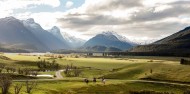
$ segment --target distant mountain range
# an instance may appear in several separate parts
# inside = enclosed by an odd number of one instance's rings
[[[20,20],[13,17],[7,17],[5,18],[1,18],[0,21],[0,51],[5,52],[42,52],[51,51],[53,50],[57,52],[60,50],[61,51],[74,51],[78,52],[83,51],[94,51],[99,52],[112,51],[110,52],[119,51],[140,52],[166,53],[168,52],[169,53],[173,52],[178,53],[190,53],[190,27],[188,27],[174,34],[163,39],[157,41],[148,45],[138,45],[132,42],[128,39],[125,37],[120,35],[115,32],[111,31],[103,32],[101,33],[96,35],[92,38],[87,41],[80,39],[70,35],[65,32],[61,32],[59,28],[55,26],[48,30],[45,30],[37,23],[32,18],[25,20]]]
[[[4,18],[0,18],[0,49],[5,49],[0,51],[5,51],[3,50],[9,51],[16,50],[14,51],[39,52],[43,52],[55,50],[69,50],[96,51],[120,51],[129,49],[136,45],[136,44],[129,41],[126,37],[119,35],[115,32],[104,32],[100,34],[97,35],[91,39],[86,42],[87,41],[75,37],[70,35],[65,32],[61,32],[59,28],[55,26],[48,30],[45,30],[37,23],[32,18],[25,20],[20,20],[13,17],[8,17]],[[10,50],[7,49],[12,49]]]
[[[59,28],[55,26],[51,29],[49,30],[45,30],[37,23],[32,18],[25,20],[20,20],[13,17],[8,17],[0,19],[0,47],[1,49],[5,49],[8,51],[9,51],[8,49],[14,49],[17,51],[23,51],[21,50],[32,52],[43,52],[52,50],[67,49],[71,49],[83,45],[84,41],[78,39],[65,33],[62,35]],[[67,37],[70,37],[72,41],[69,41]],[[0,50],[3,51],[5,51],[4,50]],[[9,50],[11,51],[13,50]],[[77,46],[74,46],[75,45]]]
[[[131,48],[136,45],[136,44],[130,41],[125,37],[117,34],[118,33],[111,31],[107,31],[109,32],[104,32],[100,34],[97,35],[86,42],[83,46],[83,48],[88,48],[86,49],[91,48],[93,48],[99,46],[99,47],[103,46],[107,48],[111,48],[110,47],[119,49],[124,51],[125,50],[129,49],[130,48]]]
[[[165,53],[169,53],[173,52],[178,53],[190,53],[190,27],[188,27],[174,34],[163,39],[157,41],[148,45],[140,45],[138,46],[125,37],[120,35],[115,32],[111,31],[103,32],[99,34],[96,35],[87,41],[80,39],[70,35],[65,32],[61,32],[59,28],[55,26],[48,30],[45,30],[37,23],[32,18],[25,20],[20,20],[13,17],[8,17],[4,18],[0,18],[0,51],[7,52],[43,52],[50,51],[54,50],[59,51],[59,50],[64,51],[68,50],[69,51],[94,51],[99,52],[112,51],[110,52],[119,51],[140,52],[144,52]]]
[[[135,47],[130,50],[130,52],[157,52],[162,53],[160,52],[165,53],[190,53],[190,27],[188,27],[178,32],[167,37],[157,41],[151,44],[147,45],[143,45]]]

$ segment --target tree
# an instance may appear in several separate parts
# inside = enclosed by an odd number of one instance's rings
[[[150,71],[151,75],[153,72],[153,70],[151,68]]]
[[[42,71],[44,71],[49,70],[47,71],[58,70],[59,68],[59,64],[55,62],[57,61],[55,60],[53,60],[51,64],[50,62],[43,60],[45,61],[38,61],[37,64],[38,68]]]
[[[76,66],[74,69],[74,77],[78,77],[80,75],[81,71],[79,69],[78,70]]]
[[[68,64],[65,68],[64,74],[65,73],[67,75],[69,71],[69,66]]]
[[[17,84],[14,86],[15,94],[19,94],[21,89],[23,86],[23,84]]]
[[[19,68],[18,70],[18,74],[23,74],[25,72]]]
[[[9,90],[11,83],[12,85],[12,80],[9,76],[4,74],[0,74],[0,86],[2,90],[2,94],[8,94],[8,90]]]
[[[26,81],[26,92],[30,94],[33,88],[34,89],[37,85],[37,83],[33,81],[29,82],[30,81]]]
[[[186,60],[182,59],[180,60],[180,64],[184,64],[184,61]]]
[[[4,64],[0,64],[0,68],[3,69],[5,68],[5,65]]]
[[[0,68],[0,73],[1,73],[3,69]]]
[[[65,71],[64,72],[67,77],[77,77],[81,74],[81,70],[75,66],[74,67],[72,63],[70,66],[68,65],[65,66]]]

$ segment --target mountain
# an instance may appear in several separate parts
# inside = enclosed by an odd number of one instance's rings
[[[13,17],[8,17],[0,19],[0,45],[1,47],[9,49],[9,48],[20,49],[24,49],[30,51],[38,51],[38,50],[42,51],[47,50],[46,45],[39,40],[32,32],[25,27],[21,21]]]
[[[136,43],[133,43],[126,38],[126,37],[119,35],[115,32],[111,31],[111,33],[109,30],[108,32],[104,32],[102,33],[97,35],[86,42],[83,46],[84,47],[90,47],[99,46],[112,47],[117,48],[122,50],[126,50],[133,47],[135,44]]]
[[[147,45],[138,46],[130,50],[132,52],[160,52],[169,53],[173,52],[178,53],[190,53],[190,27],[188,27],[178,32],[167,37],[157,41],[151,44]]]
[[[60,29],[56,26],[53,27],[49,30],[48,31],[52,34],[59,39],[63,41],[66,41],[61,34]]]
[[[23,51],[21,50],[32,52],[43,52],[53,50],[63,49],[67,49],[70,48],[66,41],[64,41],[55,36],[51,33],[46,30],[45,30],[37,23],[32,18],[25,20],[20,20],[13,17],[8,17],[4,18],[1,18],[0,21],[0,47],[3,49],[8,49],[19,51]]]
[[[67,43],[70,47],[75,48],[81,47],[85,42],[85,41],[79,38],[77,38],[73,36],[72,36],[65,32],[61,32],[59,28],[55,26],[51,29],[49,30],[48,31],[56,37],[63,41]]]
[[[29,51],[24,50],[20,49],[10,48],[1,48],[0,46],[0,52],[6,52],[19,53],[29,53]]]
[[[63,37],[71,46],[71,47],[76,48],[81,47],[83,44],[84,46],[84,44],[86,41],[82,39],[78,38],[77,38],[74,36],[72,36],[65,32],[63,32],[61,33]]]
[[[107,31],[109,32],[105,32],[101,33],[107,36],[111,36],[114,35],[117,39],[123,42],[125,42],[131,44],[132,46],[136,46],[137,44],[133,42],[132,42],[124,36],[122,36],[113,31]]]
[[[63,49],[67,49],[71,47],[67,44],[68,43],[60,38],[62,37],[57,37],[53,34],[49,32],[48,31],[43,29],[39,24],[34,21],[35,20],[31,18],[23,21],[22,21],[24,26],[34,34],[37,38],[38,39],[46,46],[47,50],[52,50]],[[56,30],[56,27],[53,28],[52,32],[56,32],[57,31],[53,31],[54,29],[55,28]]]

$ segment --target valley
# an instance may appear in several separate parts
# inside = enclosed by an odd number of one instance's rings
[[[17,69],[27,68],[32,69],[38,69],[36,62],[45,60],[50,62],[55,61],[60,65],[60,69],[56,71],[42,72],[43,71],[36,73],[39,75],[53,75],[57,76],[57,71],[62,70],[67,70],[67,66],[73,66],[70,69],[71,74],[65,74],[65,71],[59,71],[63,78],[58,79],[49,77],[34,77],[36,76],[31,77],[26,75],[20,76],[19,77],[17,72],[13,73],[11,72],[7,74],[13,75],[14,74],[9,92],[12,93],[14,92],[14,84],[22,84],[23,86],[21,90],[21,94],[25,94],[25,81],[35,81],[38,85],[32,90],[32,94],[47,94],[45,93],[52,94],[58,93],[67,94],[89,94],[89,93],[93,94],[97,93],[106,94],[117,94],[120,92],[119,94],[134,94],[132,92],[142,91],[161,92],[167,92],[177,94],[182,94],[190,89],[189,70],[190,66],[186,65],[180,65],[180,58],[168,57],[142,57],[132,56],[113,58],[115,57],[99,57],[87,56],[84,54],[7,54],[5,53],[1,55],[0,63],[6,66],[4,67],[13,67]],[[78,76],[74,76],[73,72],[71,71],[75,71],[75,67],[77,67],[77,70],[80,71]],[[105,86],[101,81],[101,77],[103,77],[107,80]],[[82,81],[86,78],[90,80],[89,85]],[[92,82],[93,77],[98,78],[96,83]],[[3,69],[2,73],[6,73],[5,69]],[[56,57],[61,55],[63,58]]]
[[[42,27],[31,18],[24,20],[20,20],[13,17],[8,17],[0,19],[0,82],[1,88],[5,88],[0,93],[5,94],[9,93],[12,94],[189,94],[190,84],[190,78],[189,53],[188,45],[190,28],[188,27],[172,35],[152,43],[145,45],[140,45],[131,41],[124,36],[120,35],[113,31],[107,31],[98,34],[88,40],[84,40],[67,34],[67,33],[61,31],[59,27],[55,26],[48,30],[43,29]]]
[[[0,0],[0,94],[190,94],[190,11],[190,0]]]

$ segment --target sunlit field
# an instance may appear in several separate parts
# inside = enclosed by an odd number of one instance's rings
[[[32,94],[130,94],[129,91],[140,91],[145,90],[159,92],[167,92],[177,94],[181,94],[190,88],[188,84],[190,81],[190,66],[186,65],[180,65],[179,58],[178,59],[170,57],[123,57],[117,58],[109,57],[103,58],[105,57],[86,57],[80,56],[76,58],[74,57],[66,56],[62,58],[55,58],[43,56],[30,56],[20,55],[8,54],[4,54],[4,56],[10,59],[6,60],[1,58],[1,64],[8,66],[19,68],[36,68],[36,62],[38,61],[45,60],[50,62],[54,60],[61,66],[73,65],[80,68],[81,74],[77,77],[66,77],[63,71],[61,74],[64,77],[61,79],[48,78],[44,77],[40,78],[34,78],[36,79],[31,78],[23,77],[23,79],[19,79],[13,78],[13,83],[10,89],[10,93],[14,93],[14,84],[21,83],[23,84],[23,88],[21,90],[21,94],[27,94],[25,91],[25,79],[31,80],[36,82],[37,86],[32,90]],[[56,71],[50,71],[48,72],[39,72],[38,74],[56,75]],[[106,81],[106,84],[102,84],[100,77],[105,77]],[[84,78],[88,78],[90,82],[87,85],[83,80]],[[97,82],[93,84],[92,80],[95,76],[97,78]],[[161,82],[167,82],[165,83],[159,83]],[[154,82],[147,82],[152,81]]]

